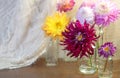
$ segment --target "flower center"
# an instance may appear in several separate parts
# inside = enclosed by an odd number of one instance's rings
[[[105,14],[109,12],[109,9],[107,4],[103,3],[101,3],[98,8],[100,14]]]
[[[82,40],[83,36],[82,38],[82,35],[77,35],[76,38],[78,41]]]
[[[65,8],[70,8],[70,4],[69,0],[62,0],[62,6],[63,4],[62,8],[64,9]]]
[[[108,46],[104,48],[105,53],[106,52],[109,52],[110,48]]]
[[[59,22],[58,23],[57,21],[56,26],[58,29],[61,27],[61,23]]]
[[[70,8],[70,5],[68,4],[66,4],[62,7],[65,8]]]

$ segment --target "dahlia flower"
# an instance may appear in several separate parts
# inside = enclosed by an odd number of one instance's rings
[[[107,58],[110,56],[113,56],[116,50],[116,48],[113,44],[112,42],[108,42],[106,43],[100,47],[98,51],[99,55],[104,57]]]
[[[97,25],[107,26],[112,22],[116,21],[119,16],[120,12],[120,10],[117,9],[115,4],[114,4],[109,0],[99,0],[96,4],[94,8],[95,16],[95,20]]]
[[[52,16],[48,16],[45,21],[44,27],[43,28],[47,35],[52,37],[55,38],[60,38],[61,40],[62,36],[62,33],[65,29],[69,22],[69,19],[65,13],[61,13],[57,12]]]
[[[84,6],[92,8],[94,8],[95,4],[95,2],[90,0],[91,1],[86,0],[88,1],[84,1],[81,5],[80,7],[84,7]]]
[[[84,24],[85,21],[90,24],[93,24],[94,22],[94,16],[95,18],[93,8],[94,7],[94,3],[92,2],[88,2],[90,1],[87,2],[83,2],[83,5],[82,3],[77,13],[77,19],[82,23],[80,24]]]
[[[68,12],[66,11],[72,10],[73,6],[74,8],[75,2],[74,0],[60,0],[60,1],[57,5],[57,10],[61,12],[63,11],[64,12]]]
[[[95,45],[95,42],[97,39],[95,32],[94,27],[89,25],[89,24],[85,22],[83,26],[78,20],[75,22],[71,22],[66,29],[62,34],[63,34],[63,40],[62,42],[61,40],[62,44],[60,44],[65,46],[65,50],[67,50],[70,52],[66,55],[70,55],[71,57],[75,56],[73,57],[80,57],[80,58],[84,56],[86,56],[93,55],[94,53],[93,45]]]

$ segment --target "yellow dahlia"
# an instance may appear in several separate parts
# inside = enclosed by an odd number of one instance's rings
[[[69,22],[69,19],[65,13],[62,13],[56,12],[54,15],[50,16],[47,17],[45,21],[44,28],[43,28],[47,35],[50,36],[55,39],[57,38],[61,39],[62,37],[62,33],[65,29]]]

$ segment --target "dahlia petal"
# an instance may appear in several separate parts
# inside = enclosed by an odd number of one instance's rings
[[[94,16],[95,18],[94,14],[93,9],[92,9],[94,5],[94,2],[88,1],[86,1],[82,3],[77,13],[77,14],[76,18],[82,23],[80,24],[84,24],[85,21],[90,24],[93,24],[94,22]]]
[[[61,13],[57,12],[55,13],[51,16],[47,16],[45,21],[45,25],[44,25],[43,29],[47,35],[53,38],[53,39],[57,38],[61,39],[62,35],[62,33],[65,29],[67,24],[69,23],[69,19],[65,13]],[[57,20],[56,21],[56,19],[57,19]],[[58,19],[59,19],[59,20],[58,21]],[[58,23],[59,23],[59,24],[58,25]]]
[[[62,38],[64,38],[62,42],[66,47],[64,48],[70,52],[66,55],[73,57],[78,57],[82,58],[83,56],[87,56],[88,58],[88,55],[93,55],[94,51],[93,52],[93,47],[91,47],[91,45],[95,45],[95,41],[97,41],[96,33],[95,32],[94,28],[90,26],[91,25],[86,22],[85,22],[83,26],[78,20],[75,22],[71,22],[67,27],[67,31],[65,31],[62,33],[64,37]],[[82,36],[80,40],[77,39],[77,35],[78,36],[80,35]]]
[[[74,0],[60,0],[60,1],[57,5],[57,10],[61,12],[66,12],[70,10],[72,10],[73,6],[74,8],[75,2]]]
[[[111,24],[113,22],[117,20],[120,15],[120,10],[117,9],[114,3],[109,0],[110,1],[106,0],[99,0],[96,4],[94,8],[95,16],[95,21],[97,25],[107,26]],[[103,6],[104,6],[104,7],[103,8]]]
[[[106,58],[110,57],[108,56],[113,56],[116,50],[116,48],[113,44],[112,42],[108,42],[106,43],[99,48],[98,51],[100,52],[98,52],[100,56],[102,56]],[[108,47],[108,50],[103,49],[106,47]]]

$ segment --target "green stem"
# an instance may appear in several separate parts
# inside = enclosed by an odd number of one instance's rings
[[[99,41],[96,42],[97,46],[96,45],[97,49],[101,46],[100,45]]]
[[[95,54],[95,62],[96,62],[98,54],[98,50],[100,46],[99,43],[99,41],[96,42]]]
[[[99,42],[100,40],[100,45],[104,44],[103,43],[103,38],[104,34],[103,31],[103,27],[99,27],[99,32],[100,38]]]
[[[105,73],[107,65],[108,61],[108,57],[105,62],[104,71]]]
[[[90,65],[92,68],[92,57],[93,56],[89,55],[90,61]]]
[[[97,61],[97,49],[95,47],[95,64]]]

